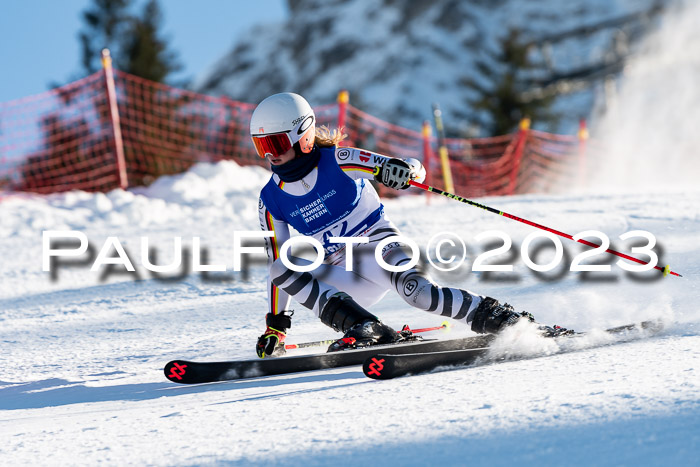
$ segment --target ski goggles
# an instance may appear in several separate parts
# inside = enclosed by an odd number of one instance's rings
[[[287,132],[262,135],[253,135],[252,138],[256,151],[260,157],[264,158],[268,155],[275,156],[280,156],[293,147],[292,142]]]

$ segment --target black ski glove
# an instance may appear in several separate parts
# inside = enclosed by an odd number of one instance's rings
[[[375,173],[375,180],[393,189],[405,189],[409,187],[408,182],[410,178],[411,169],[410,165],[401,159],[388,159],[381,167],[377,167],[379,173]]]
[[[267,328],[264,334],[259,337],[256,346],[256,353],[260,358],[271,357],[275,357],[285,353],[284,341],[286,337],[286,332],[291,326],[291,317],[294,311],[283,311],[276,315],[269,313],[266,316],[266,320]]]
[[[403,159],[393,158],[388,160],[380,167],[375,167],[375,180],[393,189],[407,189],[409,186],[409,180],[416,180],[421,182],[425,179],[426,173],[425,169],[417,159],[411,158],[405,160]]]

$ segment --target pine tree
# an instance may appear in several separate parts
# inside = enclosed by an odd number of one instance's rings
[[[531,118],[534,122],[542,124],[557,124],[558,116],[549,110],[556,96],[533,97],[527,93],[534,87],[534,78],[541,69],[530,60],[529,45],[522,40],[520,30],[510,29],[508,34],[500,41],[500,51],[487,53],[488,60],[478,60],[476,64],[477,71],[482,77],[477,81],[473,76],[463,80],[463,84],[476,91],[478,97],[468,101],[469,105],[483,115],[476,123],[490,135],[498,135],[510,133],[516,129],[520,120],[525,117]]]
[[[167,76],[182,69],[175,52],[168,50],[167,41],[159,35],[159,30],[162,20],[161,10],[156,0],[148,0],[140,18],[131,18],[130,25],[121,44],[122,56],[120,62],[123,66],[122,70],[149,80],[159,82],[164,82]]]
[[[101,50],[109,47],[116,68],[127,73],[158,82],[164,82],[171,73],[178,71],[183,67],[178,61],[176,53],[168,49],[167,41],[160,36],[162,14],[157,0],[147,0],[140,17],[129,13],[133,0],[93,0],[92,5],[82,14],[86,25],[79,35],[82,51],[82,64],[85,72],[90,74],[100,69]]]
[[[101,49],[110,48],[113,57],[120,57],[120,43],[131,21],[131,17],[128,11],[131,5],[132,0],[93,0],[92,5],[81,14],[86,25],[79,35],[82,52],[82,63],[85,74],[91,74],[101,68]]]

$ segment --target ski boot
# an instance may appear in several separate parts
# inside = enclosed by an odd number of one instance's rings
[[[323,308],[320,317],[322,322],[337,331],[344,332],[344,336],[329,346],[328,352],[332,352],[352,348],[358,348],[372,345],[394,343],[404,338],[392,328],[380,322],[378,318],[359,305],[347,294],[340,292],[331,296]]]
[[[512,306],[506,303],[501,305],[496,299],[489,297],[485,297],[475,310],[471,328],[475,333],[484,333],[495,334],[523,319],[525,319],[530,322],[535,322],[534,316],[530,313],[526,312],[517,313]],[[544,337],[558,337],[564,335],[573,334],[574,330],[569,330],[560,326],[548,326],[536,324]]]

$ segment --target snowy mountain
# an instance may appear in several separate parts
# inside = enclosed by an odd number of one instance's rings
[[[253,261],[248,276],[231,271],[233,230],[258,230],[257,193],[270,175],[265,169],[223,162],[197,165],[186,174],[162,178],[146,189],[100,193],[73,192],[47,196],[11,195],[0,202],[0,347],[3,356],[0,383],[0,456],[6,465],[92,465],[96,464],[201,465],[205,464],[268,465],[272,461],[287,465],[371,464],[404,465],[508,465],[694,465],[700,457],[700,311],[697,304],[700,251],[698,244],[700,191],[675,189],[580,196],[536,195],[483,199],[482,203],[573,234],[590,228],[604,232],[619,249],[630,246],[617,237],[636,228],[652,232],[661,246],[662,260],[685,277],[652,277],[624,273],[613,261],[611,273],[580,274],[568,272],[568,263],[580,250],[565,240],[565,262],[552,273],[535,274],[515,254],[493,259],[515,264],[514,272],[489,276],[462,268],[449,274],[431,270],[436,280],[500,298],[535,314],[539,320],[588,331],[645,319],[663,319],[666,331],[648,339],[608,346],[588,339],[573,353],[535,336],[519,341],[519,350],[537,357],[381,382],[368,380],[357,367],[185,387],[164,380],[163,364],[176,357],[211,361],[254,357],[253,345],[264,328],[266,266]],[[512,238],[515,252],[533,228],[448,199],[408,195],[385,203],[388,216],[423,248],[435,233],[452,231],[468,243],[470,260],[487,246],[474,237],[489,230],[502,230]],[[42,268],[42,230],[82,231],[97,251],[110,236],[116,236],[135,263],[137,274],[93,272],[85,260],[60,268],[55,281]],[[149,237],[162,265],[172,259],[174,237],[182,237],[185,247],[198,235],[211,263],[227,265],[227,273],[213,273],[209,279],[193,272],[173,280],[158,279],[144,269],[140,256],[140,237]],[[435,326],[445,318],[412,309],[392,293],[371,309],[390,325]],[[288,342],[304,342],[336,335],[296,303]],[[465,326],[456,324],[451,336],[472,335]],[[547,251],[541,251],[536,261],[547,263]],[[504,335],[503,346],[517,344]]]
[[[539,62],[549,61],[557,72],[572,71],[604,60],[619,44],[620,26],[556,38],[558,34],[649,9],[655,1],[601,0],[576,0],[572,2],[507,0],[488,1],[426,0],[401,1],[389,0],[357,0],[339,1],[289,0],[289,18],[281,24],[264,24],[253,27],[197,84],[199,91],[223,95],[248,102],[258,102],[269,94],[287,90],[302,93],[315,105],[333,102],[339,89],[348,89],[354,106],[391,122],[419,130],[422,121],[429,117],[432,102],[440,103],[451,128],[464,129],[472,123],[474,114],[467,101],[475,97],[474,91],[464,85],[464,79],[472,79],[489,88],[493,83],[485,82],[476,65],[478,59],[489,61],[486,51],[497,51],[499,39],[512,28],[517,28],[538,47],[533,52]],[[580,117],[588,114],[593,105],[594,91],[589,88],[560,98],[556,108],[566,117],[560,130],[571,131]]]

